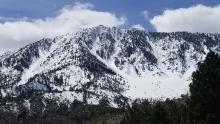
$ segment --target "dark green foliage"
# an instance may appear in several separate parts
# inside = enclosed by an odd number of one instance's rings
[[[168,117],[168,111],[165,109],[165,105],[161,102],[157,102],[154,107],[152,114],[152,116],[151,123],[154,124],[170,124]]]
[[[147,122],[151,121],[150,120],[150,117],[152,113],[151,114],[152,108],[151,103],[147,100],[142,101],[139,99],[135,100],[132,104],[132,107],[129,107],[129,105],[126,113],[125,112],[125,117],[123,121],[120,123],[125,124],[131,124],[135,123],[140,124]]]
[[[187,99],[188,101],[188,96],[182,96],[181,98],[177,99],[169,100],[168,98],[165,102],[166,108],[168,112],[169,113],[165,116],[168,116],[170,124],[190,124],[189,121],[188,111],[186,103]]]
[[[96,122],[110,124],[108,120],[111,120],[112,122],[117,121],[117,124],[119,124],[120,120],[121,120],[123,111],[121,109],[110,107],[110,103],[107,98],[103,97],[104,98],[100,100],[100,105],[92,105],[86,104],[82,101],[75,100],[71,102],[67,100],[61,101],[60,100],[55,98],[53,99],[45,97],[44,96],[43,94],[39,93],[35,93],[28,97],[22,97],[16,98],[18,97],[5,97],[0,99],[0,124],[91,124],[96,124]]]
[[[58,101],[54,99],[48,99],[44,98],[38,94],[39,95],[35,96],[28,101],[29,105],[24,102],[25,101],[19,101],[15,102],[15,100],[5,100],[8,102],[4,106],[0,106],[0,124],[89,124],[95,120],[101,122],[106,122],[106,120],[101,120],[103,119],[107,119],[113,117],[115,118],[111,121],[117,120],[117,121],[121,120],[122,116],[122,111],[121,109],[113,108],[109,106],[109,102],[103,103],[99,105],[91,105],[85,104],[82,102],[76,100],[71,103],[67,101],[63,102]],[[4,104],[4,100],[0,99],[1,103]],[[15,107],[18,110],[14,111]]]
[[[204,62],[199,64],[198,66],[198,70],[192,74],[193,81],[190,85],[190,92],[191,94],[189,102],[190,111],[191,117],[193,121],[194,122],[198,124],[219,124],[220,122],[220,118],[219,120],[220,114],[220,56],[214,52],[210,52],[207,56]]]
[[[166,101],[159,101],[145,100],[147,99],[142,100],[138,99],[133,102],[131,107],[127,107],[126,114],[125,112],[124,117],[121,123],[122,124],[186,124],[187,119],[187,115],[186,110],[184,106],[185,100],[184,102],[182,97],[181,99],[177,99],[171,100],[167,99]]]

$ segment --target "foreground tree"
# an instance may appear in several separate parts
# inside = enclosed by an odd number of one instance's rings
[[[183,95],[181,98],[163,101],[148,102],[148,100],[144,100],[134,101],[131,107],[128,108],[121,124],[134,124],[132,123],[141,124],[220,124],[220,56],[216,53],[211,51],[203,62],[198,64],[198,69],[193,73],[192,78],[192,82],[190,85],[190,95]]]
[[[192,82],[190,85],[190,97],[188,105],[189,107],[189,111],[191,119],[191,123],[200,124],[219,124],[220,122],[220,71],[220,57],[217,53],[211,52],[209,52],[204,62],[199,64],[198,67],[197,71],[194,72],[192,76]]]

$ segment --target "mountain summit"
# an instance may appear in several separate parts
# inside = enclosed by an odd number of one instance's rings
[[[113,104],[118,104],[118,102],[125,98],[148,97],[176,97],[188,91],[188,86],[192,72],[196,69],[196,64],[204,58],[210,49],[220,51],[220,34],[196,33],[181,32],[165,33],[150,32],[133,28],[131,29],[123,29],[112,27],[99,26],[92,28],[84,29],[76,33],[71,33],[53,38],[46,38],[26,46],[14,52],[6,53],[0,57],[0,81],[1,97],[8,97],[8,96],[29,98],[34,93],[38,92],[43,93],[45,98],[55,98],[61,100],[78,100],[87,103],[97,104],[100,99],[107,98]]]

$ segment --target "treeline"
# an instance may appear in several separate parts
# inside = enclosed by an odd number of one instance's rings
[[[192,83],[189,85],[190,89],[190,94],[184,95],[180,98],[176,99],[171,99],[173,100],[168,99],[164,101],[160,100],[154,100],[138,99],[133,102],[131,106],[128,106],[125,113],[121,124],[220,124],[220,56],[216,53],[211,51],[203,62],[198,64],[198,69],[193,73],[192,78]]]
[[[110,102],[105,98],[100,99],[98,105],[93,105],[87,104],[81,101],[75,100],[73,102],[67,101],[60,102],[59,99],[55,99],[45,98],[42,93],[35,93],[30,96],[28,100],[23,98],[11,97],[5,97],[0,99],[0,124],[92,124],[96,124],[97,120],[99,122],[104,122],[110,118],[113,118],[112,122],[113,121],[117,120],[119,124],[122,117],[123,109],[118,108],[114,108],[110,106]]]

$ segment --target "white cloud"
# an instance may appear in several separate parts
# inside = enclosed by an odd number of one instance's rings
[[[113,26],[119,26],[125,23],[125,18],[123,17],[118,17],[114,14],[113,13],[97,11],[93,9],[95,7],[91,4],[85,4],[77,3],[73,6],[67,6],[61,9],[56,17],[49,17],[42,19],[30,19],[24,18],[20,19],[16,19],[13,21],[6,21],[8,20],[12,20],[7,18],[3,23],[0,23],[0,50],[19,48],[20,47],[31,42],[33,42],[40,39],[44,37],[53,37],[59,35],[65,34],[71,32],[75,32],[83,28],[94,27],[94,26],[103,25],[112,27]],[[0,17],[0,19],[4,20],[4,17]]]
[[[145,29],[142,25],[138,24],[134,25],[131,27],[137,29],[141,30],[145,30]]]
[[[220,33],[220,6],[210,7],[202,5],[197,5],[189,8],[181,8],[174,10],[165,10],[162,15],[160,15],[153,17],[150,21],[151,24],[155,27],[157,31],[162,32],[169,32],[180,31],[199,32],[205,32],[216,33]]]

